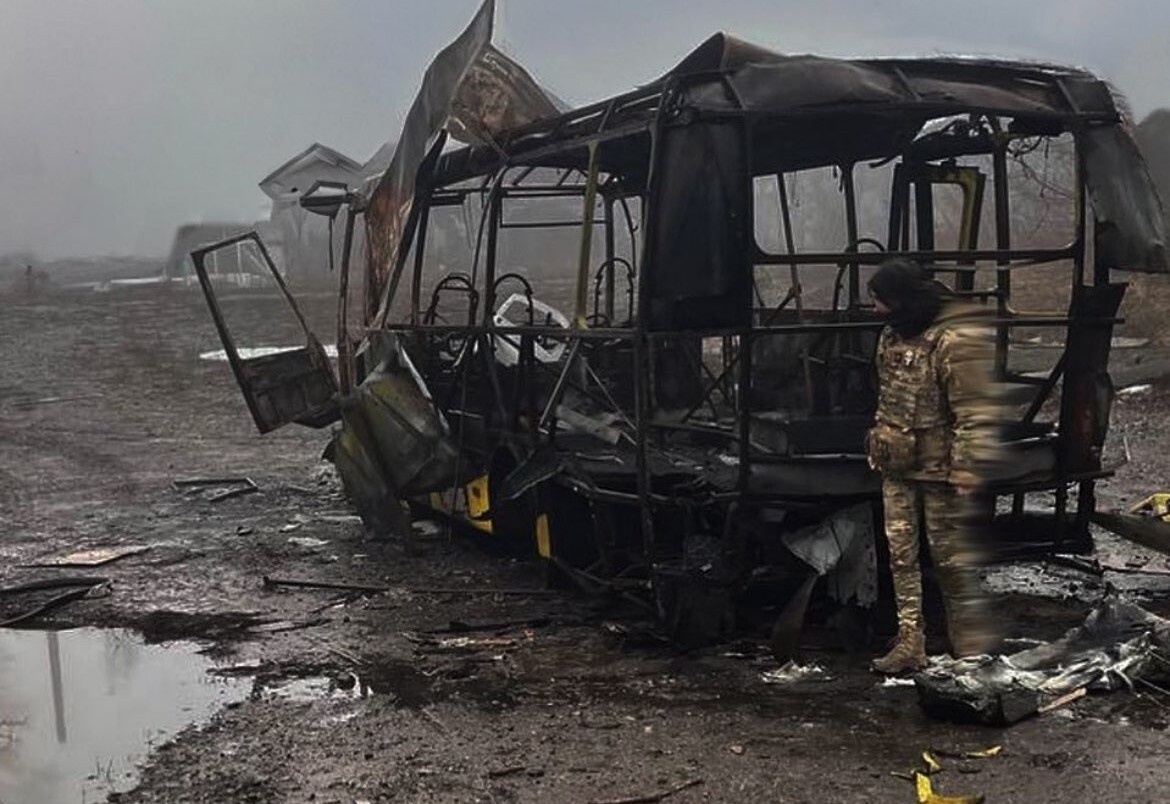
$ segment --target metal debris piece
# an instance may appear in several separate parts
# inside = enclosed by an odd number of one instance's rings
[[[963,757],[969,759],[990,758],[998,756],[1002,753],[1003,748],[1002,745],[996,745],[982,750],[972,751],[963,753]]]
[[[669,789],[648,794],[613,799],[592,799],[589,804],[652,804],[663,800],[677,793],[703,783],[703,778],[694,778]]]
[[[431,629],[425,633],[437,635],[444,633],[466,633],[488,631],[500,631],[512,628],[522,627],[529,628],[550,626],[555,622],[551,617],[535,617],[518,619],[477,623],[469,623],[458,620],[451,620],[446,628]]]
[[[1003,745],[994,745],[984,749],[969,751],[955,751],[944,749],[931,749],[931,752],[934,756],[954,759],[985,759],[997,757],[1002,754],[1003,749]]]
[[[942,771],[942,767],[931,751],[928,750],[923,752],[921,756],[926,767],[926,772],[932,775]]]
[[[1131,507],[1129,514],[1144,514],[1160,518],[1164,521],[1170,522],[1170,493],[1154,493]]]
[[[299,547],[311,550],[326,546],[330,543],[326,540],[312,537],[294,537],[288,537],[288,542]]]
[[[1170,556],[1170,524],[1157,517],[1111,511],[1095,511],[1090,516],[1092,522],[1127,540]]]
[[[100,392],[80,395],[72,396],[58,396],[27,400],[18,400],[14,402],[14,407],[19,408],[30,408],[39,405],[53,404],[86,400],[105,397]]]
[[[52,598],[31,610],[0,622],[0,628],[9,628],[18,626],[34,620],[49,612],[69,603],[87,596],[96,589],[109,583],[107,578],[95,577],[91,578],[66,578],[35,581],[8,588],[0,589],[0,596],[4,596],[55,588],[76,587]]]
[[[787,684],[803,682],[828,682],[834,679],[821,665],[814,663],[802,665],[794,661],[789,661],[780,668],[762,673],[761,678],[765,683],[774,684]]]
[[[1087,694],[1087,687],[1081,687],[1071,692],[1059,697],[1051,702],[1038,708],[1038,714],[1045,714],[1055,710],[1083,697]]]
[[[1068,631],[1061,639],[1004,656],[983,656],[957,660],[941,657],[932,658],[929,668],[914,677],[921,707],[931,716],[951,720],[1007,726],[1038,713],[1051,697],[1056,704],[1062,696],[1082,688],[1105,691],[1132,687],[1135,680],[1162,669],[1156,664],[1158,653],[1170,652],[1170,623],[1113,594],[1105,598],[1088,616],[1083,625]]]
[[[223,488],[203,498],[209,502],[218,502],[238,496],[259,492],[259,487],[250,477],[239,477],[216,477],[183,479],[172,481],[172,488],[193,495],[200,495],[204,492],[219,487]]]
[[[129,545],[118,547],[94,548],[46,558],[23,566],[32,567],[98,567],[129,556],[140,554],[150,549],[152,545]]]
[[[915,685],[913,678],[909,677],[888,676],[876,685],[880,688],[911,687]]]
[[[249,478],[241,476],[234,476],[232,477],[203,477],[180,479],[172,481],[172,487],[176,490],[183,490],[195,488],[204,488],[214,486],[224,486],[240,484],[250,484],[254,485],[253,481]]]
[[[556,407],[556,416],[558,421],[575,431],[589,434],[611,445],[616,445],[621,439],[623,432],[563,404]]]
[[[353,592],[379,594],[391,591],[393,587],[344,583],[336,582],[327,582],[295,579],[273,578],[264,575],[262,584],[266,587],[285,587],[309,589],[337,590]]]
[[[408,588],[377,585],[370,585],[282,578],[263,576],[263,586],[268,587],[285,587],[309,589],[336,590],[376,594],[398,591],[410,594],[439,594],[533,596],[554,594],[553,590],[542,589],[469,587],[465,588],[430,588],[426,587]]]

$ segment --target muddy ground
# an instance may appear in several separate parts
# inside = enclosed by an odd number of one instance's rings
[[[80,571],[21,566],[55,554],[104,545],[149,545],[150,550],[91,571],[110,578],[110,593],[71,603],[40,622],[57,628],[82,625],[133,628],[150,641],[193,640],[214,660],[217,673],[249,680],[251,695],[222,709],[204,727],[188,729],[150,753],[136,787],[109,797],[120,802],[578,802],[615,800],[676,790],[667,801],[914,802],[913,785],[890,774],[915,767],[924,748],[959,751],[1003,745],[1002,756],[948,763],[935,783],[943,794],[983,793],[989,802],[1090,801],[1165,802],[1170,784],[1170,698],[1148,690],[1089,698],[1006,730],[941,724],[922,715],[912,688],[882,688],[865,669],[871,654],[833,651],[813,632],[802,659],[821,664],[832,680],[775,687],[760,677],[776,664],[754,638],[681,655],[660,642],[638,614],[567,592],[544,590],[541,566],[496,555],[477,537],[421,526],[408,542],[367,540],[319,457],[328,434],[295,427],[257,436],[226,364],[197,358],[220,347],[200,296],[188,292],[131,292],[3,299],[0,309],[0,513],[3,586]],[[1131,459],[1101,492],[1104,506],[1166,487],[1170,462],[1170,385],[1156,383],[1153,389],[1119,398],[1110,457]],[[1033,566],[1024,580],[996,596],[1009,635],[1048,638],[1080,620],[1102,588],[1099,579],[1066,568]],[[298,334],[274,297],[253,292],[224,300],[248,345],[295,344]],[[216,502],[172,488],[177,478],[248,475],[261,491]],[[364,596],[265,587],[266,575],[386,586],[389,592]],[[303,299],[316,326],[329,333],[333,299],[324,293]],[[1125,573],[1131,587],[1156,590],[1157,583]],[[1102,540],[1103,552],[1133,554],[1113,540]],[[1170,607],[1156,592],[1145,599],[1162,614]]]

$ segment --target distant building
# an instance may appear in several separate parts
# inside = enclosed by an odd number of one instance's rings
[[[284,270],[281,261],[282,244],[279,229],[266,220],[254,223],[232,222],[192,223],[180,226],[176,231],[164,271],[166,278],[194,280],[194,266],[189,254],[195,249],[221,241],[240,233],[256,230],[264,241],[279,269]],[[244,245],[238,248],[228,248],[213,253],[209,258],[208,268],[211,273],[223,275],[254,274],[266,277],[270,273],[253,246]]]
[[[1137,126],[1136,137],[1162,201],[1164,217],[1170,227],[1170,109],[1161,108],[1152,112]]]
[[[306,211],[299,204],[300,197],[319,181],[338,182],[356,190],[363,181],[363,165],[325,145],[314,143],[276,169],[259,183],[260,188],[272,201],[270,221],[279,235],[283,260],[283,269],[288,276],[299,279],[321,279],[328,275],[330,245],[327,219]],[[340,258],[342,228],[337,227],[334,239],[334,264]]]

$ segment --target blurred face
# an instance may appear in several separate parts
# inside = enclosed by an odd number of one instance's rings
[[[874,304],[875,310],[879,315],[888,316],[893,312],[892,308],[889,306],[873,293],[872,289],[870,289],[869,295]]]

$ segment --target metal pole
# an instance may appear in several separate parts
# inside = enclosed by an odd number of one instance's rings
[[[856,198],[854,182],[854,164],[845,165],[841,166],[842,174],[842,181],[845,195],[847,239],[851,251],[857,251],[858,230]],[[856,309],[860,304],[860,279],[859,264],[856,260],[849,264],[849,309]]]
[[[637,275],[638,287],[634,342],[634,371],[637,489],[638,493],[644,558],[650,565],[654,561],[656,546],[650,498],[651,488],[647,451],[648,426],[651,413],[648,356],[649,299],[648,294],[648,275],[655,266],[653,241],[656,234],[654,217],[655,195],[660,179],[665,116],[673,101],[675,85],[672,81],[663,89],[651,136],[647,183],[643,202],[641,219],[643,224],[642,254],[640,269]]]
[[[345,229],[343,239],[343,249],[339,281],[337,350],[338,348],[339,389],[343,396],[351,392],[355,378],[355,371],[352,362],[351,346],[348,334],[348,304],[350,267],[356,215],[352,200],[347,208]]]
[[[589,160],[586,192],[584,198],[583,220],[579,255],[574,326],[584,329],[587,325],[586,317],[589,277],[589,272],[599,170],[599,145],[594,141],[589,144]]]
[[[1010,218],[1006,148],[1007,140],[1000,134],[993,155],[993,172],[996,230],[996,249],[1002,251],[1008,251],[1011,247]],[[1006,316],[1008,310],[1011,291],[1011,274],[1007,259],[999,259],[997,263],[997,317],[1002,318]],[[998,326],[996,334],[994,373],[1001,378],[1006,373],[1007,365],[1009,329],[1005,326]]]
[[[495,288],[499,232],[502,219],[502,198],[499,192],[492,194],[489,200],[488,226],[484,273],[484,296],[485,302],[482,313],[482,320],[485,327],[491,327],[496,304],[495,295]],[[488,341],[485,346],[490,347],[492,342]]]
[[[424,268],[426,238],[429,226],[430,203],[426,198],[418,201],[424,205],[420,210],[420,219],[415,250],[415,258],[412,275],[411,296],[411,308],[410,319],[412,323],[419,323],[421,319],[419,318],[422,276]]]
[[[615,255],[615,233],[614,218],[615,204],[612,198],[608,197],[605,200],[605,260],[608,267],[605,290],[606,296],[605,308],[606,326],[612,326],[615,314],[615,275],[616,265],[614,261]]]

